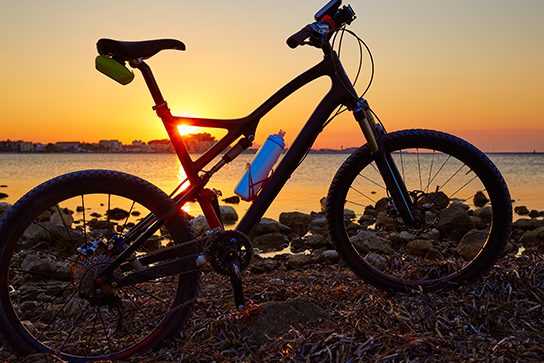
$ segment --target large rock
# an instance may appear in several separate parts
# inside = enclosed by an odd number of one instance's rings
[[[12,206],[13,205],[3,202],[1,203],[0,204],[0,219],[2,219],[2,218]]]
[[[330,245],[328,241],[323,235],[317,234],[310,234],[306,236],[302,239],[305,241],[305,245],[311,250],[327,247]]]
[[[277,232],[267,234],[258,236],[254,238],[253,242],[253,246],[258,249],[262,252],[275,251],[279,251],[289,246],[290,241],[284,234]]]
[[[272,219],[268,218],[262,218],[258,225],[254,228],[255,235],[259,236],[261,235],[273,233],[275,232],[278,233],[288,234],[292,232],[290,228]]]
[[[309,256],[304,254],[304,253],[300,253],[298,254],[294,254],[289,256],[288,260],[287,260],[289,265],[291,268],[296,269],[300,268],[313,262],[313,259]]]
[[[327,221],[325,217],[321,217],[313,220],[310,224],[309,228],[311,233],[313,234],[317,234],[324,235],[324,236],[328,235],[328,230]]]
[[[67,208],[62,208],[58,210],[55,209],[50,218],[50,222],[59,225],[63,225],[69,228],[72,226],[73,220],[73,212],[71,211]]]
[[[544,220],[522,218],[521,218],[512,223],[512,228],[515,229],[530,230],[534,230],[536,229],[544,226]]]
[[[211,229],[207,221],[204,216],[201,215],[197,217],[193,219],[192,219],[190,223],[193,230],[197,237],[203,234],[207,231]]]
[[[488,230],[470,230],[461,240],[458,245],[457,252],[464,258],[468,260],[472,260],[480,251],[484,244],[487,239],[489,232]]]
[[[280,337],[289,331],[293,325],[300,324],[304,324],[313,321],[326,320],[330,320],[330,315],[318,306],[301,298],[283,302],[272,301],[261,304],[261,311],[248,317],[245,321],[239,323],[240,331],[241,335],[252,340],[258,344],[261,345],[271,341],[271,339]]]
[[[440,220],[437,226],[437,228],[447,234],[449,234],[453,231],[456,231],[463,235],[474,228],[474,225],[467,211],[463,207],[459,206],[450,206],[442,211]]]
[[[23,261],[21,265],[21,270],[28,272],[42,273],[46,274],[50,274],[55,273],[57,268],[53,263],[48,256],[39,254],[28,254]]]
[[[280,214],[279,218],[279,222],[284,225],[290,228],[298,235],[302,237],[308,232],[308,227],[312,220],[312,217],[308,214],[303,213],[299,212],[285,212]]]
[[[229,224],[233,224],[238,220],[238,216],[235,209],[231,206],[220,206],[220,212],[223,223],[229,225]]]
[[[377,236],[373,233],[366,230],[364,230],[359,232],[356,236],[350,238],[350,240],[354,246],[360,253],[365,254],[372,252],[380,252],[386,254],[390,254],[392,251],[391,241]]]

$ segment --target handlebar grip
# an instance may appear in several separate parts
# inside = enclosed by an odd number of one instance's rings
[[[294,49],[298,46],[311,35],[312,31],[311,27],[308,25],[302,29],[298,32],[294,34],[287,39],[287,44],[290,48]]]

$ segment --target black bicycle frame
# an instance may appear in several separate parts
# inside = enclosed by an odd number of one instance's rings
[[[293,93],[307,84],[323,76],[330,76],[332,83],[331,88],[314,111],[287,152],[278,165],[272,177],[252,204],[236,228],[239,231],[248,234],[261,218],[319,135],[332,112],[339,106],[343,104],[352,109],[356,103],[356,92],[344,71],[336,53],[331,50],[325,51],[325,57],[320,63],[303,73],[284,86],[253,112],[248,116],[238,119],[224,120],[173,116],[161,94],[149,67],[143,62],[135,66],[141,70],[155,102],[154,108],[163,122],[191,185],[200,184],[202,178],[199,174],[208,164],[237,139],[243,136],[252,140],[259,122],[268,112]],[[177,125],[184,125],[215,128],[222,128],[228,131],[226,135],[196,160],[192,160],[177,129]],[[199,200],[207,219],[210,209],[205,200]]]
[[[131,238],[139,236],[107,267],[99,274],[113,277],[113,271],[131,256],[142,243],[154,233],[173,215],[178,212],[181,206],[191,200],[196,199],[199,203],[210,227],[223,229],[219,214],[216,194],[204,188],[212,175],[250,146],[261,118],[290,95],[307,84],[323,76],[329,76],[332,82],[331,88],[316,108],[278,165],[272,177],[261,191],[235,229],[247,235],[259,221],[313,144],[336,108],[343,105],[354,111],[355,117],[376,156],[376,163],[399,212],[407,224],[414,222],[410,211],[409,196],[407,191],[390,154],[384,151],[381,135],[376,129],[370,113],[366,101],[359,99],[336,54],[328,44],[323,46],[324,60],[294,79],[278,91],[248,116],[241,118],[228,120],[173,116],[170,111],[161,93],[149,66],[141,60],[131,62],[132,65],[141,71],[155,103],[154,109],[162,120],[190,184],[188,188],[174,197],[175,205],[161,217],[149,215],[141,225],[137,226]],[[193,161],[178,130],[178,125],[184,125],[227,129],[227,134],[197,159]],[[179,274],[195,267],[193,262],[185,264],[167,263],[153,267],[153,273],[140,275],[137,280],[149,280],[165,274]],[[203,171],[206,166],[238,139],[238,143],[221,158],[223,159],[208,171]],[[242,291],[238,291],[235,297],[238,306],[243,305]],[[158,262],[163,258],[158,256],[150,262]],[[241,285],[238,280],[235,288],[241,290]]]

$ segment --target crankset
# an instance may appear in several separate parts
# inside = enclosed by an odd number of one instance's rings
[[[206,249],[210,264],[219,274],[230,277],[233,289],[235,302],[237,308],[245,306],[243,294],[243,288],[241,278],[241,273],[250,263],[252,256],[252,248],[249,238],[244,234],[234,230],[228,231],[220,231],[211,236],[206,245]]]

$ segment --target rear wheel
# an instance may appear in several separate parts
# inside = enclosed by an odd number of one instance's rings
[[[326,212],[332,239],[339,253],[354,272],[370,283],[385,290],[402,291],[413,289],[428,291],[455,286],[478,277],[488,270],[501,255],[508,238],[512,219],[512,209],[508,189],[498,170],[484,154],[468,143],[451,135],[429,130],[405,130],[385,135],[384,140],[385,151],[391,154],[412,199],[411,212],[422,222],[416,227],[406,225],[398,213],[381,177],[369,148],[365,145],[352,154],[344,163],[335,176],[328,194]]]
[[[94,284],[98,273],[115,258],[105,246],[114,242],[116,237],[124,235],[149,213],[159,216],[172,207],[173,202],[165,193],[142,179],[119,172],[91,170],[68,174],[51,180],[39,186],[27,194],[10,209],[0,225],[0,330],[5,340],[19,355],[27,355],[36,351],[48,352],[65,360],[78,362],[121,358],[160,344],[173,338],[186,322],[196,298],[199,281],[199,271],[193,270],[178,276],[167,277],[120,288],[104,286],[97,290]],[[193,239],[194,235],[183,215],[179,212],[158,232],[151,236],[137,252],[138,256]],[[139,266],[134,263],[114,271],[116,277],[136,271]],[[197,246],[188,244],[181,254],[185,256],[198,254]],[[92,255],[90,247],[94,242],[101,246]]]

